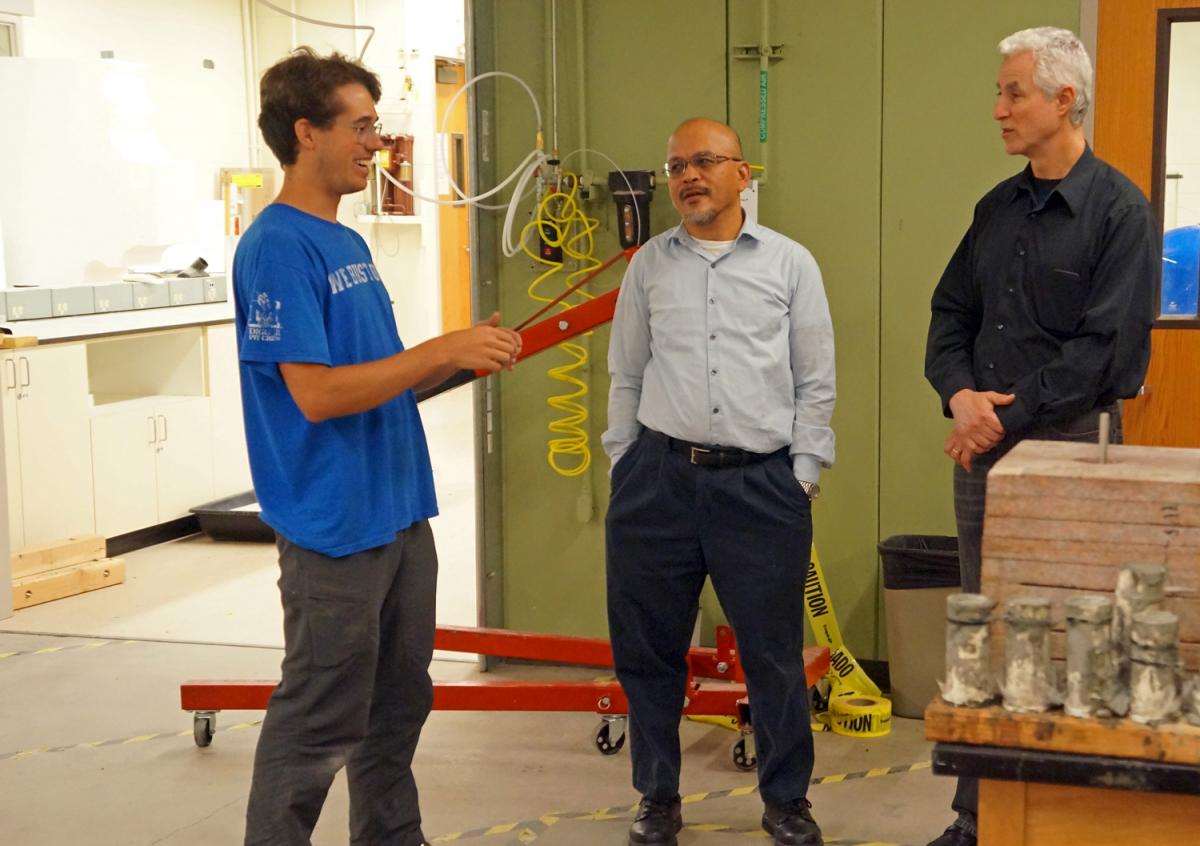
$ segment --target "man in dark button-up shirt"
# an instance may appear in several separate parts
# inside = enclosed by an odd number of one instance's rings
[[[955,464],[954,492],[963,590],[979,592],[986,474],[998,459],[1023,438],[1097,440],[1099,413],[1109,411],[1114,418],[1113,440],[1120,440],[1119,400],[1137,394],[1148,364],[1159,260],[1156,225],[1145,197],[1124,175],[1094,156],[1086,142],[1082,126],[1092,95],[1092,65],[1080,41],[1067,30],[1040,28],[1018,32],[1003,41],[995,111],[1007,153],[1030,159],[1024,171],[994,187],[976,206],[973,221],[933,293],[925,374],[942,399],[943,412],[955,422],[943,449]],[[952,806],[960,816],[931,846],[975,846],[977,784],[962,778]]]

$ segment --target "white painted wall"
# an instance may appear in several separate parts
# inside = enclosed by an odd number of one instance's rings
[[[1166,181],[1164,196],[1165,229],[1200,223],[1200,22],[1177,22],[1172,25],[1170,63],[1166,157],[1166,172],[1182,174],[1183,179]]]
[[[72,0],[38,0],[34,14],[23,19],[23,58],[5,60],[0,68],[0,92],[5,130],[0,136],[0,208],[8,282],[64,285],[118,278],[125,265],[153,259],[168,243],[197,240],[202,205],[217,198],[216,168],[249,164],[241,0],[178,0],[168,4],[142,0],[108,0],[101,4]],[[112,51],[116,59],[101,60],[101,51]]]

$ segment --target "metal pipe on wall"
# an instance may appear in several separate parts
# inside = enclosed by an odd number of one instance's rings
[[[758,177],[759,186],[766,185],[769,171],[768,117],[769,113],[769,67],[771,52],[769,33],[769,10],[770,0],[761,0],[760,7],[759,81],[760,103],[759,138],[760,144],[759,163],[762,167]]]
[[[585,0],[576,0],[575,30],[576,52],[576,108],[579,148],[586,151],[588,147],[585,42]],[[592,333],[588,333],[579,339],[587,352],[587,364],[584,374],[589,388],[587,399],[589,450],[596,418],[597,406],[594,387],[595,359],[596,346]],[[591,460],[581,479],[581,489],[576,505],[576,515],[580,522],[590,522],[595,516],[595,480],[594,476],[595,460]],[[591,178],[588,153],[583,151],[579,169],[581,177]]]
[[[259,167],[260,153],[256,138],[258,94],[258,87],[256,83],[258,65],[257,52],[257,42],[254,10],[257,0],[242,0],[241,5],[242,38],[243,42],[243,66],[248,133],[247,138],[249,158],[247,164],[253,168]]]

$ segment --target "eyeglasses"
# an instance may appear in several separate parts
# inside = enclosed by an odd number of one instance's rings
[[[669,159],[664,166],[664,170],[667,176],[673,178],[681,177],[686,171],[689,164],[694,167],[700,172],[707,172],[718,164],[728,161],[743,162],[742,158],[706,153],[700,153],[687,158],[677,157]]]
[[[372,136],[381,136],[383,128],[382,121],[377,121],[372,124],[352,124],[347,127],[354,132],[358,141],[362,142],[368,139]]]

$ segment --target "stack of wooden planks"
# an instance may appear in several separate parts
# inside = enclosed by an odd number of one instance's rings
[[[98,535],[84,535],[49,544],[25,549],[14,553],[11,560],[13,609],[19,609],[121,583],[125,580],[125,565],[123,559],[106,557],[105,537]]]
[[[1123,446],[1109,447],[1105,464],[1100,462],[1098,445],[1025,440],[994,466],[988,477],[984,532],[982,591],[1000,604],[993,619],[1000,620],[1004,601],[1018,595],[1044,595],[1055,603],[1052,654],[1059,661],[1065,657],[1063,600],[1076,593],[1113,594],[1119,570],[1125,565],[1143,563],[1167,567],[1165,608],[1179,616],[1181,657],[1188,672],[1200,672],[1200,449]],[[992,623],[993,667],[1003,666],[1004,626]]]

